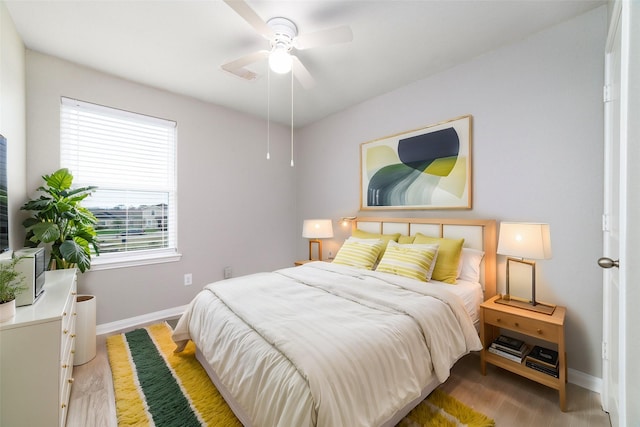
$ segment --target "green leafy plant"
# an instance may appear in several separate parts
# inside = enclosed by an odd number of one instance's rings
[[[0,261],[0,305],[11,301],[15,299],[17,294],[22,290],[25,289],[21,284],[22,274],[14,269],[20,258],[13,258],[10,262]]]
[[[63,269],[77,267],[82,273],[91,268],[91,246],[98,255],[99,249],[97,237],[94,226],[98,222],[94,215],[87,209],[79,204],[94,192],[97,187],[89,186],[71,189],[73,176],[68,169],[62,168],[50,175],[43,176],[46,186],[39,187],[38,191],[44,193],[37,199],[28,202],[20,209],[33,212],[33,216],[22,222],[26,232],[25,247],[37,247],[40,243],[51,244],[49,268]]]

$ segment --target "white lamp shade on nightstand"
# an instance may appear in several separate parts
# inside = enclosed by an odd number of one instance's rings
[[[309,260],[322,260],[322,242],[318,239],[329,238],[333,238],[333,230],[332,221],[328,219],[311,219],[309,220],[304,220],[303,227],[302,237],[310,239],[309,244]],[[313,250],[312,249],[314,243],[318,246],[318,258],[313,258],[312,254]]]
[[[312,219],[310,220],[304,220],[303,224],[303,228],[302,237],[307,238],[315,239],[326,238],[333,238],[333,229],[331,220],[327,219]]]
[[[501,222],[500,227],[497,254],[505,255],[527,259],[550,259],[552,256],[549,225],[542,223],[527,223]]]

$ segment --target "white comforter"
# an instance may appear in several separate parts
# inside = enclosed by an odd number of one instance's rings
[[[311,263],[303,266],[236,278],[207,285],[192,302],[176,327],[173,337],[179,347],[191,338],[255,426],[376,426],[388,421],[399,410],[418,397],[434,373],[441,383],[447,379],[450,367],[465,353],[482,348],[477,333],[459,299],[453,294],[407,278],[326,263]]]

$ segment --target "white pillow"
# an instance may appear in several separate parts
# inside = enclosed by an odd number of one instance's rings
[[[485,253],[479,250],[463,247],[458,268],[458,279],[478,283],[480,280],[480,270],[481,262]]]
[[[423,281],[429,281],[434,268],[438,249],[438,245],[420,244],[399,244],[394,241],[390,241],[384,254],[376,269],[378,271],[404,276]]]

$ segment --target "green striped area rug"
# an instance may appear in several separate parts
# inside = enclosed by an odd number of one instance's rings
[[[175,345],[171,339],[171,327],[164,322],[107,338],[107,347],[114,385],[118,426],[196,427],[200,426],[229,427],[242,426],[208,377],[205,371],[195,357],[195,347],[191,341],[183,353],[174,354]],[[469,408],[444,392],[436,390],[402,420],[399,426],[408,427],[423,427],[427,426],[446,427],[466,426],[473,427],[495,427],[493,420]]]

